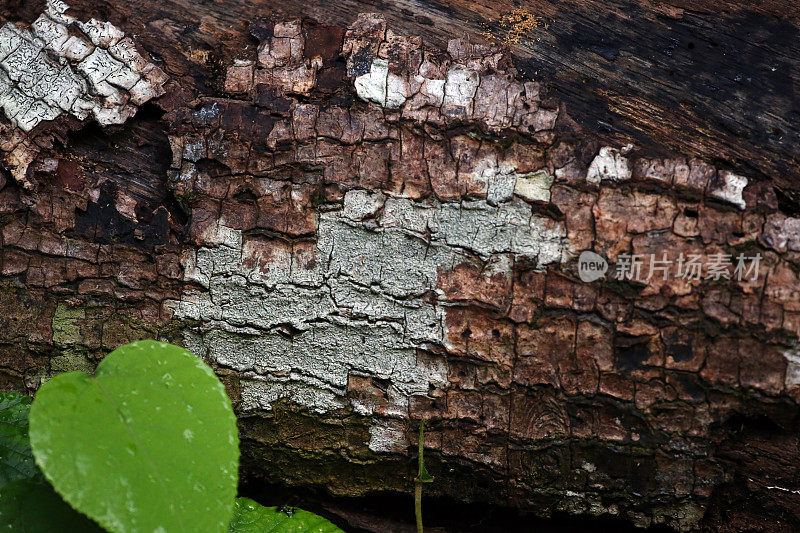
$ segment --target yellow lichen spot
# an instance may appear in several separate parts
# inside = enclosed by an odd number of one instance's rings
[[[518,8],[504,15],[498,19],[483,24],[484,30],[481,34],[488,40],[493,43],[505,46],[509,46],[520,43],[524,39],[538,40],[540,38],[534,34],[534,30],[548,30],[549,24],[541,17],[533,14],[522,8]]]

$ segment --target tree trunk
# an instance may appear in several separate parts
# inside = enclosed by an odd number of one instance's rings
[[[722,13],[710,2],[630,3],[602,0],[461,2],[225,0],[214,2],[73,2],[3,0],[0,11],[0,106],[2,276],[0,280],[0,372],[4,387],[32,392],[47,376],[69,369],[91,369],[111,348],[139,338],[158,338],[184,345],[217,368],[240,414],[244,475],[280,484],[323,488],[337,496],[413,493],[418,423],[426,421],[427,495],[504,506],[544,516],[557,512],[622,518],[638,525],[664,524],[675,529],[791,531],[800,526],[798,399],[800,395],[800,224],[797,107],[798,23],[788,2],[729,2]]]

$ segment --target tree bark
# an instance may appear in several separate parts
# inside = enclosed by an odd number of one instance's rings
[[[434,479],[424,494],[512,507],[544,516],[557,512],[621,517],[638,525],[664,524],[675,529],[790,531],[800,526],[797,483],[800,314],[797,121],[797,19],[787,17],[789,3],[730,2],[721,14],[711,3],[613,3],[604,0],[528,3],[353,1],[90,2],[74,0],[69,10],[55,2],[4,2],[0,14],[9,21],[0,34],[0,105],[0,149],[5,173],[0,178],[0,372],[4,387],[32,392],[49,375],[68,369],[91,369],[110,349],[138,338],[158,338],[184,345],[215,367],[233,398],[241,423],[244,475],[280,484],[319,487],[337,495],[413,493],[418,421],[426,421],[426,462]],[[75,102],[47,81],[48,64],[75,83]],[[579,265],[586,250],[609,266],[593,281]],[[703,269],[698,280],[679,278],[678,261],[694,257]],[[641,276],[616,277],[632,254],[641,259]],[[761,258],[757,272],[736,272],[737,256]],[[671,261],[665,279],[655,260]],[[731,262],[715,275],[711,263]]]

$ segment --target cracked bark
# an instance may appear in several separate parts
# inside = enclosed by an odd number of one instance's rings
[[[240,414],[245,472],[278,483],[319,486],[342,496],[411,491],[417,421],[426,420],[429,470],[438,477],[427,493],[533,511],[618,516],[640,525],[665,524],[679,530],[797,527],[796,451],[800,312],[798,217],[792,199],[797,189],[790,142],[731,134],[724,125],[750,117],[757,132],[769,126],[795,136],[779,81],[762,79],[770,94],[760,101],[744,97],[700,120],[701,110],[727,101],[726,91],[710,97],[692,81],[671,82],[659,90],[635,67],[581,86],[573,79],[587,68],[609,73],[607,62],[644,54],[630,43],[637,32],[609,15],[603,20],[614,37],[565,45],[572,31],[591,36],[583,15],[601,3],[572,3],[559,13],[540,7],[554,21],[514,47],[515,59],[494,45],[444,40],[460,20],[473,29],[482,18],[495,33],[506,6],[442,7],[432,1],[402,19],[394,2],[375,8],[388,16],[358,15],[360,3],[303,3],[321,21],[291,19],[294,7],[279,1],[265,19],[233,0],[184,9],[181,5],[76,3],[62,14],[78,21],[109,20],[128,35],[153,84],[146,103],[131,92],[135,81],[118,65],[86,75],[93,112],[60,114],[34,123],[9,99],[0,127],[5,175],[0,188],[2,251],[0,362],[4,386],[31,391],[54,371],[93,367],[106,351],[136,338],[156,337],[185,345],[219,369]],[[615,263],[622,252],[697,255],[761,253],[765,260],[755,282],[662,280],[581,282],[576,257],[589,248]],[[701,9],[629,7],[653,39],[682,39],[708,24],[719,29],[723,46],[732,20],[748,20],[760,28],[744,50],[786,37],[763,18],[780,12],[780,4],[735,6],[717,20]],[[70,34],[105,50],[122,38],[105,24],[75,22]],[[43,8],[25,1],[0,11],[26,32]],[[11,87],[24,93],[24,64],[0,61]],[[697,106],[678,120],[672,107],[678,88]],[[74,74],[87,56],[59,58],[55,48],[48,57]],[[678,54],[674,68],[681,75],[703,67]],[[609,133],[597,125],[611,120],[620,127]],[[619,90],[628,78],[643,88]],[[783,70],[797,69],[782,51]],[[689,120],[694,130],[673,136]],[[534,59],[543,72],[530,76]]]

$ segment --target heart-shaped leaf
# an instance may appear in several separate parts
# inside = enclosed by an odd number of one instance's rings
[[[96,524],[70,507],[50,486],[41,481],[23,480],[18,480],[7,484],[0,492],[0,529],[20,533],[100,533],[104,531]]]
[[[139,341],[117,348],[101,362],[93,377],[80,372],[72,372],[56,376],[39,389],[30,411],[30,439],[36,461],[57,492],[71,505],[111,532],[224,532],[232,515],[238,472],[238,437],[235,417],[223,386],[208,366],[183,348],[153,341]]]
[[[229,533],[343,533],[343,531],[327,520],[319,516],[309,512],[294,508],[265,507],[248,498],[238,498],[236,502],[234,516],[230,524]]]
[[[30,398],[14,392],[0,392],[0,489],[9,482],[18,479],[28,479],[39,475],[35,464],[29,443],[28,434],[28,417],[30,406]]]

